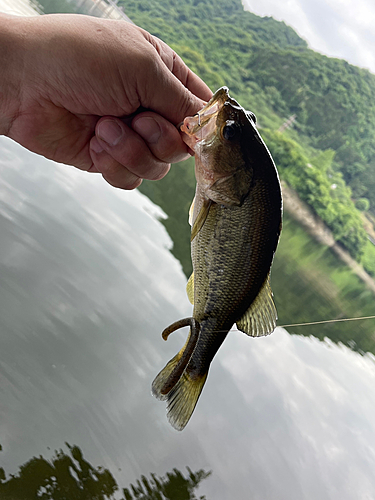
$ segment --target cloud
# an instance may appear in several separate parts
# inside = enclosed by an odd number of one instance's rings
[[[326,55],[345,59],[352,64],[366,68],[375,73],[375,56],[373,49],[375,42],[375,33],[372,27],[375,21],[375,4],[370,0],[357,0],[354,10],[352,0],[291,0],[281,3],[274,0],[266,0],[260,3],[253,0],[243,0],[244,8],[261,16],[271,16],[278,20],[283,21],[295,29],[300,36],[306,40],[311,48]]]

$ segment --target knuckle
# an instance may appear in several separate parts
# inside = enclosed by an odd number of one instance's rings
[[[117,161],[112,157],[106,153],[104,153],[100,156],[102,156],[101,161],[96,161],[95,164],[96,170],[101,173],[103,178],[113,187],[131,190],[139,186],[142,181],[141,177],[130,171],[122,164]]]
[[[183,95],[183,100],[182,104],[183,108],[181,108],[185,110],[185,115],[194,114],[201,108],[197,104],[197,99],[188,91],[186,91]]]
[[[111,176],[106,174],[102,174],[103,178],[113,187],[127,190],[132,190],[138,187],[142,183],[142,179],[132,174],[128,173],[122,173],[121,175]]]
[[[170,169],[170,164],[165,164],[161,166],[162,167],[152,169],[147,179],[152,180],[159,180],[166,176]]]

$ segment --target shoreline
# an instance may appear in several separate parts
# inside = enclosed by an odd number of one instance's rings
[[[283,201],[283,208],[289,215],[303,226],[306,231],[320,243],[331,248],[334,253],[364,282],[369,289],[375,292],[375,281],[363,268],[359,263],[352,258],[348,252],[335,241],[331,231],[327,228],[323,222],[311,209],[306,203],[299,198],[296,192],[283,181],[281,182]]]

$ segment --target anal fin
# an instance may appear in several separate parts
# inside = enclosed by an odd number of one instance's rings
[[[194,272],[193,272],[190,277],[187,283],[186,288],[187,295],[189,300],[192,305],[194,305]]]
[[[276,307],[273,300],[273,296],[269,280],[269,274],[267,277],[257,296],[243,316],[236,323],[238,329],[250,336],[258,337],[267,335],[273,332],[276,327],[277,315]]]

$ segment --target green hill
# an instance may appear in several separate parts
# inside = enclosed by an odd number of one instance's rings
[[[335,237],[357,260],[362,261],[369,272],[375,274],[375,253],[367,239],[359,210],[370,210],[375,216],[375,76],[342,60],[327,57],[308,49],[306,42],[290,27],[269,17],[262,18],[244,10],[240,0],[188,0],[182,3],[177,0],[155,0],[144,2],[133,0],[120,0],[125,12],[136,23],[162,39],[176,50],[192,69],[202,77],[213,90],[225,84],[229,87],[232,95],[257,115],[259,124],[277,164],[281,175],[330,227]],[[295,120],[292,128],[281,133],[277,130],[293,114]],[[149,194],[165,187],[142,187]],[[174,181],[169,175],[164,184]],[[188,193],[193,189],[193,178]]]
[[[366,211],[375,221],[375,75],[341,60],[327,57],[308,49],[306,42],[290,27],[269,17],[262,18],[244,10],[240,0],[149,0],[141,2],[137,0],[118,0],[126,14],[137,24],[162,39],[176,50],[186,62],[214,90],[226,84],[235,98],[257,115],[259,125],[284,180],[291,185],[333,232],[334,236],[366,269],[370,274],[375,275],[375,247],[368,241],[360,211]],[[154,199],[158,199],[168,214],[163,192],[172,189],[172,183],[184,181],[183,207],[189,204],[194,188],[194,175],[182,173],[185,167],[179,166],[175,175],[168,175],[164,181],[153,186],[146,182],[141,189]],[[46,10],[50,12],[73,6],[65,0],[40,0]],[[165,224],[179,226],[175,215]],[[282,127],[292,116],[294,121],[291,128]]]

